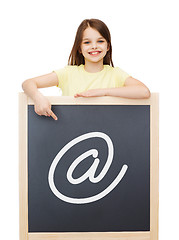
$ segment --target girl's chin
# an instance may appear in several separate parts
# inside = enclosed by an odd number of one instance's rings
[[[102,61],[103,63],[103,57],[101,57],[95,56],[97,57],[93,56],[91,57],[86,58],[85,57],[86,61],[91,62],[95,62],[93,63],[98,62]]]

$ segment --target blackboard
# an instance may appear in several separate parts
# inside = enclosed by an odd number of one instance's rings
[[[58,117],[58,121],[42,116],[38,116],[34,111],[34,106],[29,104],[28,109],[28,232],[99,232],[142,231],[150,231],[150,105],[54,105],[52,109]],[[93,163],[95,158],[99,158],[99,164],[96,171],[92,171],[94,179],[98,177],[103,170],[108,158],[110,144],[112,144],[113,152],[111,165],[100,181],[96,182],[91,182],[88,177],[83,181],[76,184],[69,182],[66,175],[70,176],[69,171],[70,167],[78,157],[92,149],[98,151],[98,155],[94,157],[90,155],[76,165],[71,172],[72,178],[80,181],[80,177],[86,173]],[[114,182],[122,169],[123,174],[119,182],[109,190],[109,186]],[[67,197],[66,200],[61,198],[55,194],[50,186],[53,182],[57,193]],[[108,188],[108,193],[102,196],[98,194],[103,193]],[[56,165],[52,171],[52,164],[56,160]],[[73,146],[68,149],[69,143]],[[62,158],[58,159],[60,153]],[[91,196],[98,196],[92,199]],[[84,202],[89,200],[92,202]]]

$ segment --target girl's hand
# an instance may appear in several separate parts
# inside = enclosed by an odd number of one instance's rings
[[[105,89],[93,89],[80,93],[78,93],[74,95],[75,98],[80,97],[93,97],[106,96],[106,92]]]
[[[47,98],[40,94],[38,94],[34,99],[34,109],[37,114],[41,116],[42,115],[44,115],[50,117],[50,115],[53,119],[57,120],[58,119],[56,115],[52,112],[51,108],[51,104],[48,100]]]

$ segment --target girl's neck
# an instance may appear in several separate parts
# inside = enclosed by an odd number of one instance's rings
[[[90,62],[85,62],[84,68],[85,70],[86,71],[90,73],[94,73],[102,71],[104,68],[103,62],[96,62],[98,63],[94,62],[96,63]]]

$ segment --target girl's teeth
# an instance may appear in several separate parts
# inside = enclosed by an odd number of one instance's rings
[[[100,52],[98,52],[93,52],[90,54],[96,54]]]

